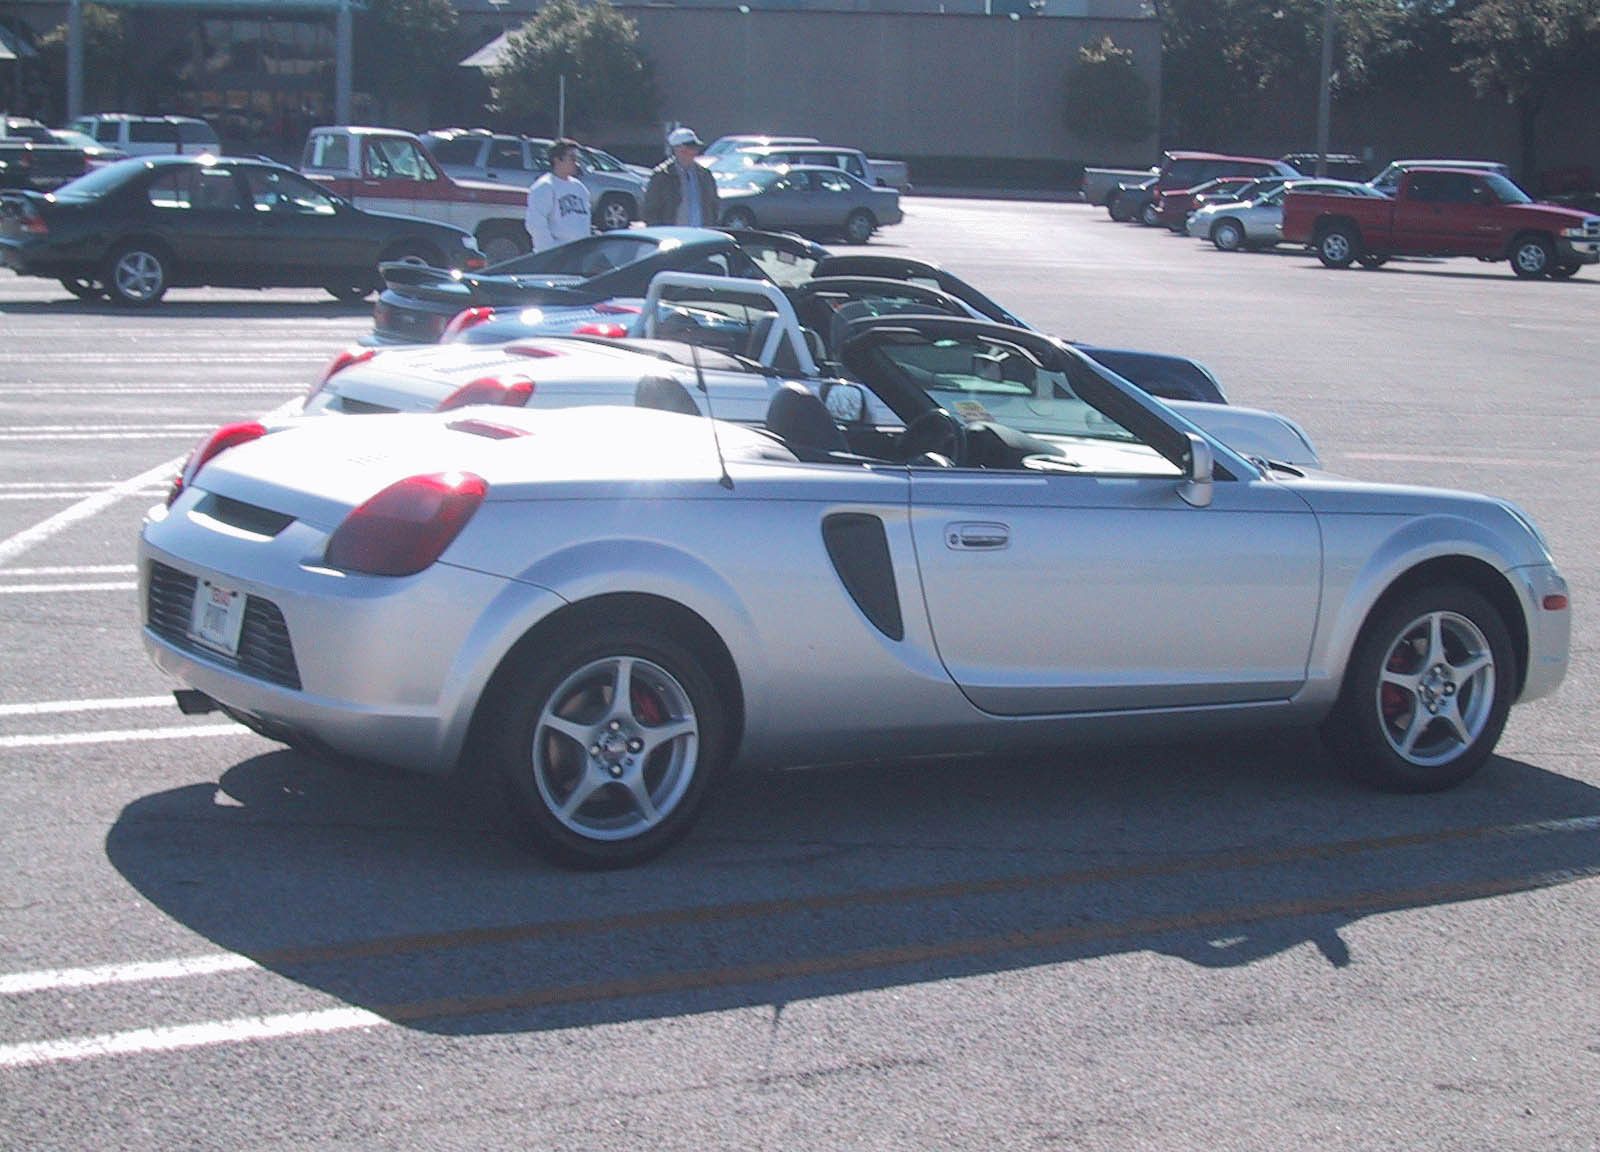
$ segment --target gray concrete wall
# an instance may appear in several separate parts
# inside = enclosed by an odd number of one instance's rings
[[[657,72],[663,118],[689,124],[708,140],[719,134],[749,131],[802,132],[885,156],[962,156],[1146,164],[1158,150],[1155,137],[1116,147],[1089,144],[1070,135],[1063,124],[1062,79],[1081,46],[1107,35],[1129,49],[1159,99],[1160,31],[1153,19],[1020,19],[928,14],[627,7]]]

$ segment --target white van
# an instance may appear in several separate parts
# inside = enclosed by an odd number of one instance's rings
[[[174,154],[193,155],[205,153],[220,154],[222,149],[217,133],[203,120],[175,115],[152,116],[117,113],[102,113],[76,118],[69,127],[91,136],[97,143],[120,150],[130,155]]]

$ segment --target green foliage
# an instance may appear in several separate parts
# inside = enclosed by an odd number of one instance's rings
[[[1450,21],[1451,35],[1464,56],[1457,69],[1466,75],[1479,95],[1501,96],[1509,104],[1540,104],[1554,88],[1580,71],[1600,64],[1600,0],[1481,0]]]
[[[510,36],[502,64],[489,75],[493,110],[526,126],[523,131],[553,133],[557,127],[560,78],[565,75],[567,131],[592,131],[601,126],[648,122],[654,119],[658,102],[652,69],[640,46],[636,24],[604,0],[582,3],[577,0],[549,0],[534,18]]]
[[[1143,140],[1154,128],[1150,86],[1137,71],[1132,50],[1118,47],[1109,35],[1096,43],[1079,48],[1077,60],[1066,73],[1063,86],[1064,118],[1069,131],[1085,140],[1101,143],[1129,143]]]
[[[381,108],[440,88],[457,64],[456,42],[457,12],[450,0],[368,0],[366,11],[355,13],[353,41],[353,78],[356,88],[371,94]]]

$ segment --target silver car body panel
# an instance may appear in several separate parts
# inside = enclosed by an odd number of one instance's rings
[[[1501,574],[1523,608],[1532,651],[1524,699],[1550,691],[1566,668],[1569,613],[1540,610],[1542,596],[1566,590],[1535,532],[1511,506],[1483,497],[1260,472],[1219,443],[1216,459],[1238,479],[1217,481],[1210,506],[1192,507],[1177,496],[1183,478],[1158,458],[1092,475],[800,462],[766,433],[731,422],[643,409],[591,406],[543,410],[485,408],[354,421],[316,420],[229,450],[208,463],[171,508],[152,509],[140,541],[141,604],[157,564],[268,600],[280,610],[299,665],[299,689],[266,683],[191,640],[144,627],[145,645],[161,668],[271,731],[293,733],[354,755],[441,773],[459,760],[477,702],[515,643],[565,606],[618,593],[668,600],[704,621],[730,653],[744,707],[738,759],[746,765],[787,766],[878,757],[966,753],[1101,736],[1148,738],[1236,724],[1315,722],[1331,707],[1360,626],[1391,581],[1420,562],[1454,556]],[[437,562],[411,577],[365,577],[328,568],[322,558],[328,537],[354,507],[406,475],[467,469],[488,482],[488,499]],[[881,523],[904,634],[892,637],[855,602],[832,562],[820,526],[832,514],[866,515]],[[234,505],[265,509],[291,522],[275,534],[242,528],[223,514]],[[1180,427],[1184,419],[1133,390],[1128,398]],[[483,435],[486,423],[520,435]]]

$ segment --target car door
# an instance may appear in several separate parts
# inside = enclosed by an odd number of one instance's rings
[[[266,277],[279,284],[320,285],[339,278],[337,273],[375,269],[378,245],[362,220],[352,220],[353,210],[335,200],[309,180],[287,170],[251,166],[242,171],[250,199],[257,249],[257,262]]]
[[[1304,684],[1321,586],[1320,534],[1314,515],[1295,492],[1254,475],[1217,479],[1210,502],[1198,507],[1183,499],[1182,426],[1073,353],[1017,329],[912,319],[852,341],[850,366],[858,368],[879,348],[919,373],[924,395],[965,420],[972,441],[1025,425],[1052,453],[950,467],[925,459],[910,466],[912,530],[929,618],[941,661],[977,708],[1004,716],[1241,704],[1288,699]],[[1018,349],[1023,372],[986,372],[995,349]]]
[[[1431,253],[1471,253],[1469,238],[1462,232],[1470,190],[1464,174],[1442,171],[1414,171],[1407,174],[1403,193],[1395,202],[1393,231],[1396,246],[1408,250]]]
[[[424,182],[424,171],[438,175],[431,164],[427,164],[416,147],[403,138],[383,136],[361,136],[361,174],[355,182],[351,198],[360,207],[367,210],[410,215],[429,214],[419,211],[420,190]]]
[[[182,164],[160,169],[146,186],[145,220],[170,248],[185,277],[200,283],[214,283],[234,279],[247,269],[254,254],[251,222],[243,207],[243,195],[231,166]]]
[[[525,142],[517,138],[495,137],[489,143],[483,177],[511,184],[525,185],[531,183],[528,154]]]

